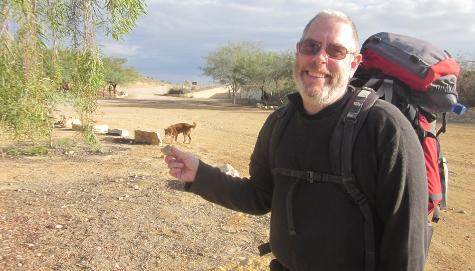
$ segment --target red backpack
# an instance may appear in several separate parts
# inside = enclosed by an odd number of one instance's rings
[[[419,137],[424,152],[429,194],[428,211],[433,213],[432,221],[437,222],[439,218],[439,206],[443,208],[447,206],[448,172],[446,160],[441,154],[438,136],[445,131],[447,122],[445,116],[447,112],[454,112],[462,115],[466,107],[457,103],[458,95],[456,91],[456,83],[460,70],[459,66],[449,53],[425,41],[411,37],[390,33],[383,32],[371,36],[363,43],[361,51],[363,57],[362,62],[351,83],[356,86],[364,86],[374,89],[380,98],[392,103],[402,111],[412,124]],[[436,131],[436,120],[439,113],[442,118],[442,126]]]

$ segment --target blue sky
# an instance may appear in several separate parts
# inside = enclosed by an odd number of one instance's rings
[[[133,66],[143,74],[154,78],[178,83],[189,80],[207,83],[213,80],[203,76],[199,67],[204,65],[206,56],[218,48],[231,42],[245,41],[259,43],[265,50],[284,51],[293,51],[296,43],[300,36],[303,28],[309,20],[322,9],[335,9],[345,12],[353,19],[359,31],[361,42],[373,33],[385,31],[413,36],[430,41],[459,58],[475,60],[475,0],[396,0],[392,1],[372,0],[342,0],[338,1],[328,0],[324,1],[312,0],[193,0],[147,0],[147,14],[140,19],[136,28],[119,41],[103,38],[98,39],[103,53],[108,56],[127,58],[129,66]]]

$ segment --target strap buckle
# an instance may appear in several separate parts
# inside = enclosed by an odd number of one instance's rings
[[[310,182],[308,183],[313,183],[315,179],[315,177],[314,179],[315,173],[311,171],[306,171],[305,173],[306,175],[306,179]]]

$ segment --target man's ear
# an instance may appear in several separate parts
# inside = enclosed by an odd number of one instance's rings
[[[360,54],[355,54],[350,64],[351,68],[351,77],[353,76],[355,72],[362,60],[362,55]]]

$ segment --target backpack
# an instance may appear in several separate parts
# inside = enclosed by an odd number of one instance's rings
[[[364,86],[374,89],[380,98],[392,103],[408,118],[415,130],[423,147],[427,176],[428,189],[429,193],[428,206],[429,213],[433,212],[432,222],[439,222],[439,207],[447,208],[448,171],[447,162],[441,151],[438,136],[446,131],[447,122],[446,117],[446,112],[454,112],[462,115],[466,107],[457,103],[458,95],[456,89],[456,82],[460,71],[460,67],[448,52],[420,39],[392,33],[382,32],[370,36],[362,45],[361,52],[363,59],[350,84],[360,87]],[[439,130],[436,129],[437,114],[441,114],[442,124]]]

